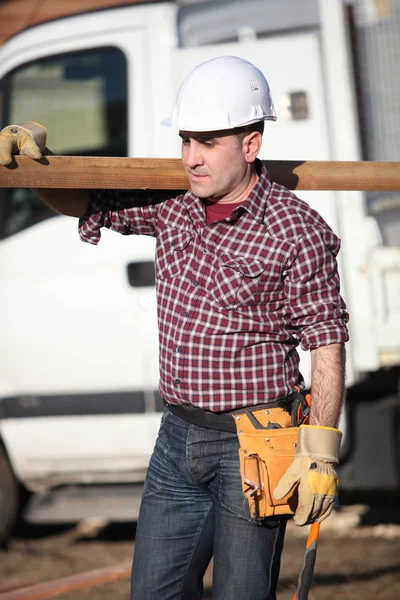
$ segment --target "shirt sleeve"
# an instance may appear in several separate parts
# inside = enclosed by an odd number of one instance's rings
[[[171,192],[166,192],[143,190],[90,190],[87,210],[85,214],[79,221],[79,234],[82,241],[96,245],[101,239],[101,228],[105,227],[124,235],[138,234],[152,236],[156,236],[159,205],[171,196]]]
[[[345,342],[349,339],[347,327],[348,317],[345,304],[340,294],[340,281],[337,262],[336,258],[340,248],[340,241],[331,230],[315,230],[302,236],[298,242],[285,275],[285,289],[293,334],[299,339],[302,350],[310,350],[335,343]]]

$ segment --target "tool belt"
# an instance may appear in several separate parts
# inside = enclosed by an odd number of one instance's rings
[[[187,422],[201,427],[234,433],[236,433],[236,425],[231,415],[234,413],[215,413],[187,405],[175,405],[164,402],[165,405],[171,413]]]
[[[172,413],[185,421],[202,427],[237,433],[240,446],[239,450],[240,468],[243,493],[249,504],[251,519],[260,520],[268,516],[294,514],[298,503],[297,484],[282,500],[274,500],[273,491],[281,478],[295,458],[298,432],[298,426],[307,419],[309,408],[309,398],[295,391],[287,397],[277,402],[221,413],[214,413],[187,405],[179,405],[165,404]]]
[[[292,427],[292,415],[284,409],[279,407],[258,410],[246,410],[241,414],[234,416],[240,446],[239,450],[240,466],[243,493],[249,504],[251,518],[258,520],[275,515],[294,514],[297,506],[297,485],[283,498],[277,501],[273,496],[273,491],[281,478],[295,458],[298,431],[298,427]]]

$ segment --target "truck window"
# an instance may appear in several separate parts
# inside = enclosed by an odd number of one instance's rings
[[[2,121],[6,124],[19,123],[29,120],[37,121],[48,128],[49,135],[47,145],[55,154],[98,156],[127,156],[127,64],[125,56],[119,48],[105,47],[65,54],[42,59],[24,65],[9,73],[1,83],[3,97]],[[5,238],[54,215],[29,189],[2,189],[0,193],[0,239]]]

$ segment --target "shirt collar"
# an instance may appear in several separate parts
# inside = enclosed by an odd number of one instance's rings
[[[264,215],[267,201],[271,191],[272,183],[266,168],[261,160],[257,159],[255,164],[259,178],[256,184],[253,188],[248,197],[240,207],[236,210],[243,209],[247,210],[257,223],[262,223],[264,219]]]
[[[267,201],[271,191],[272,183],[266,168],[260,159],[256,159],[255,165],[259,175],[259,179],[253,188],[248,197],[240,206],[235,209],[235,212],[244,209],[254,218],[256,222],[262,223],[264,219],[264,215]],[[191,215],[194,210],[198,217],[204,219],[205,211],[203,203],[189,189],[184,196],[183,200]]]

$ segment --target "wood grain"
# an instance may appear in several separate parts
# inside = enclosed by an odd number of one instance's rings
[[[188,180],[179,159],[157,159],[90,157],[67,157],[53,156],[45,157],[40,161],[34,161],[26,157],[17,156],[9,167],[0,166],[0,187],[13,188],[48,188],[81,189],[100,188],[184,190],[188,188]],[[391,191],[400,190],[400,162],[281,161],[264,161],[273,181],[284,185],[291,190],[349,190],[372,191]]]

